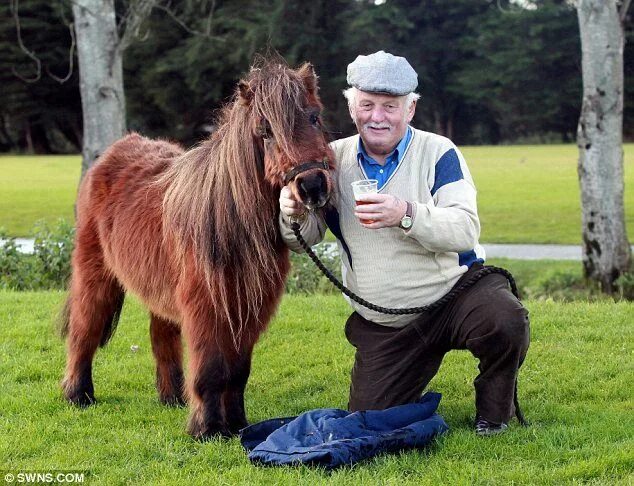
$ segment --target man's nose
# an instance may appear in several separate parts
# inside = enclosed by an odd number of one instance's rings
[[[372,110],[371,117],[371,121],[374,122],[381,122],[385,120],[385,112],[383,108],[381,107],[376,107]]]

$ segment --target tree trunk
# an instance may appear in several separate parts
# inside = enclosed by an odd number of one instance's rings
[[[584,272],[587,278],[597,281],[605,293],[615,292],[615,280],[629,269],[631,255],[625,227],[624,202],[624,183],[622,137],[623,89],[623,56],[624,40],[623,27],[615,0],[579,0],[577,8],[581,37],[583,84],[583,100],[577,135],[577,142],[580,154],[578,168],[581,193]]]
[[[98,156],[112,143],[123,136],[126,130],[122,59],[115,15],[114,0],[75,0],[72,5],[77,43],[78,64],[80,77],[80,91],[82,103],[83,123],[82,177]]]

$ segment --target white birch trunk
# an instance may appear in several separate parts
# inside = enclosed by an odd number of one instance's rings
[[[586,277],[599,282],[603,291],[611,293],[615,290],[614,281],[629,268],[631,255],[625,227],[622,131],[623,97],[623,60],[624,34],[616,0],[579,0],[577,6],[582,50],[583,100],[577,135],[579,154],[578,172],[581,192],[583,251],[583,264]]]
[[[98,156],[112,143],[123,136],[126,129],[122,58],[115,14],[114,0],[74,0],[72,6],[77,43],[77,49],[83,119],[82,177]]]

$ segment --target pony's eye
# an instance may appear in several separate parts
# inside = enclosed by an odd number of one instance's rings
[[[319,123],[319,115],[315,113],[311,113],[313,114],[310,114],[309,119],[310,123],[315,126]]]

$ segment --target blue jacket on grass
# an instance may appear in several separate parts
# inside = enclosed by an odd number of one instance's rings
[[[249,452],[248,457],[252,462],[267,465],[308,464],[321,466],[330,469],[372,457],[380,453],[422,447],[430,443],[435,436],[446,432],[449,428],[442,417],[435,413],[441,398],[440,393],[428,392],[418,402],[376,411],[350,412],[338,409],[318,409],[306,412],[296,417],[271,419],[247,427],[241,431],[241,443]]]

